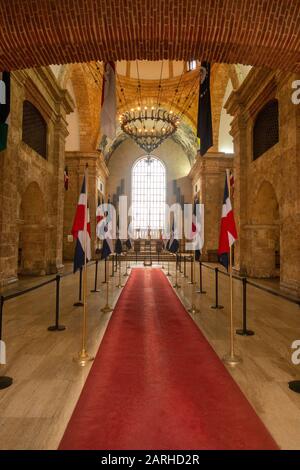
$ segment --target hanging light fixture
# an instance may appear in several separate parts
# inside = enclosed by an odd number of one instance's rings
[[[169,137],[175,133],[180,123],[179,117],[171,111],[167,111],[161,108],[150,107],[150,110],[147,106],[143,107],[139,106],[123,113],[119,118],[121,129],[137,143],[145,152],[150,153],[160,145]]]

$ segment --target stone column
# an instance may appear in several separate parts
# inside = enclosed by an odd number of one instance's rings
[[[22,105],[24,97],[24,90],[21,82],[16,79],[12,73],[11,82],[11,104],[10,121],[8,135],[7,149],[0,153],[0,286],[17,280],[18,250],[18,230],[17,226],[18,208],[19,202],[17,188],[18,166],[18,146],[22,137]]]
[[[231,126],[231,134],[233,138],[234,148],[234,175],[235,179],[234,196],[233,202],[235,219],[238,235],[238,239],[235,243],[234,248],[234,267],[242,274],[246,274],[247,260],[247,238],[248,236],[246,227],[247,221],[247,135],[247,128],[246,113],[242,105],[239,101],[236,93],[232,93],[225,106],[228,112],[234,117]]]
[[[65,114],[62,109],[62,114],[57,116],[54,125],[53,141],[55,166],[53,189],[53,197],[51,210],[52,214],[52,223],[50,235],[50,245],[51,249],[50,253],[49,268],[50,272],[56,272],[63,268],[63,237],[64,215],[64,179],[65,157],[65,140],[68,134],[67,129],[67,123],[65,119]]]

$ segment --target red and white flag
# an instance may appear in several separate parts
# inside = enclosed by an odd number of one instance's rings
[[[231,202],[229,194],[229,187],[230,183],[229,179],[230,175],[228,170],[226,170],[225,184],[223,201],[221,222],[218,253],[219,261],[228,271],[229,262],[229,258],[230,248],[237,239],[238,238],[237,233]]]
[[[99,223],[103,220],[105,215],[104,214],[104,210],[103,212],[102,206],[103,205],[99,204],[96,210],[96,226]]]
[[[116,81],[115,66],[114,62],[107,62],[104,67],[104,71],[102,91],[101,114],[101,126],[102,138],[105,136],[112,140],[116,137],[116,109],[117,111],[116,102]]]
[[[91,230],[90,223],[89,210],[87,200],[87,172],[86,170],[84,177],[77,207],[72,229],[72,234],[76,242],[75,252],[74,259],[74,272],[84,266],[85,262],[88,262],[91,258]]]

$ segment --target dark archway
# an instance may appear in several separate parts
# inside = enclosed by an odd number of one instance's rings
[[[18,274],[25,275],[42,275],[46,274],[46,240],[47,234],[45,224],[45,215],[46,213],[44,199],[41,189],[35,181],[29,184],[22,197],[20,208],[19,237]]]
[[[279,204],[273,186],[268,181],[264,181],[258,191],[255,201],[252,213],[251,236],[251,265],[247,273],[254,277],[263,278],[280,277],[280,223]]]

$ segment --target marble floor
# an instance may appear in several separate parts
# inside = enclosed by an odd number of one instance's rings
[[[66,326],[66,331],[50,332],[46,328],[53,323],[55,311],[55,283],[51,284],[6,302],[4,306],[3,338],[7,346],[7,365],[1,367],[0,372],[14,378],[12,387],[0,391],[0,449],[56,449],[81,391],[90,367],[81,368],[72,360],[80,348],[80,340],[82,308],[73,306],[78,296],[78,275],[71,275],[61,279],[61,323]],[[291,345],[293,341],[300,338],[300,311],[299,306],[248,285],[248,326],[256,332],[252,337],[235,336],[237,351],[244,361],[230,372],[279,445],[285,449],[300,449],[300,396],[289,390],[287,382],[296,378],[300,380],[300,365],[293,365],[291,359],[292,352]],[[177,274],[181,288],[177,289],[178,294],[187,308],[194,302],[201,312],[191,316],[221,358],[229,349],[229,311],[228,278],[220,274],[219,300],[225,307],[221,310],[214,310],[210,308],[214,302],[214,271],[203,268],[203,285],[207,294],[197,294],[198,282],[198,272],[195,286],[188,283],[189,279]],[[103,263],[99,263],[99,293],[89,293],[94,285],[94,265],[88,269],[88,349],[91,354],[96,353],[110,318],[110,314],[104,314],[99,310],[105,303],[106,286],[101,283],[104,277]],[[241,283],[234,280],[235,322],[237,327],[241,327]],[[121,290],[117,288],[119,278],[116,274],[110,281],[110,303],[114,305]],[[28,279],[8,288],[10,292],[39,283],[39,279]],[[171,282],[175,280],[174,264],[170,262]],[[122,274],[126,268],[122,265]],[[122,281],[127,281],[122,275]]]

